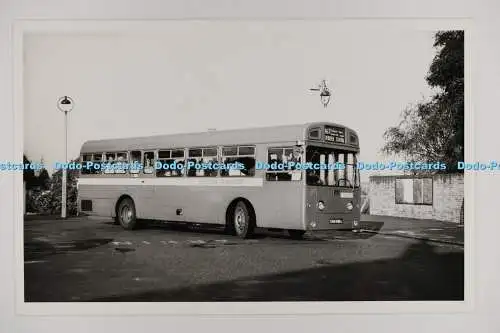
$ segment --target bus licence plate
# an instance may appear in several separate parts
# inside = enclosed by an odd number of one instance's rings
[[[342,224],[343,222],[343,220],[341,219],[330,219],[329,222],[331,224]]]

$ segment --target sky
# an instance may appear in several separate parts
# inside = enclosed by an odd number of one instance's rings
[[[386,129],[399,123],[401,112],[408,106],[430,96],[432,91],[424,80],[436,51],[433,47],[434,31],[322,21],[170,21],[156,31],[48,34],[27,35],[24,44],[24,151],[32,161],[44,160],[51,170],[51,164],[64,160],[64,116],[56,107],[58,97],[69,94],[76,103],[68,118],[68,157],[76,158],[85,140],[202,131],[212,128],[219,130],[237,128],[280,125],[319,121],[329,121],[345,125],[358,132],[361,149],[359,160],[367,162],[386,161],[380,150],[384,143],[383,134]],[[316,86],[324,78],[334,93],[328,107],[324,108],[317,94],[308,90]],[[372,173],[361,173],[364,180]]]

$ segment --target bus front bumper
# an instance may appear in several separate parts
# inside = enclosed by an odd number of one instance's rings
[[[323,213],[321,214],[316,214],[311,218],[307,222],[306,227],[308,231],[335,230],[360,230],[360,215],[354,215],[351,213]]]

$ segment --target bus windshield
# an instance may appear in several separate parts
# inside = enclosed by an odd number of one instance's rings
[[[306,150],[306,162],[311,163],[312,168],[308,168],[306,179],[308,185],[321,186],[326,186],[347,187],[351,188],[355,187],[359,187],[359,172],[356,167],[357,155],[355,152],[323,147],[312,146],[308,146]],[[336,169],[332,167],[336,165]]]

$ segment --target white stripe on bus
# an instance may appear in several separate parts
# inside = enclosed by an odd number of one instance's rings
[[[220,186],[225,187],[229,186],[240,187],[263,187],[263,178],[257,178],[244,177],[232,178],[231,177],[225,178],[199,177],[173,177],[151,178],[118,178],[104,177],[102,178],[80,178],[78,181],[78,185],[111,185],[134,186],[152,186],[150,185],[159,186],[163,185],[166,186]]]

